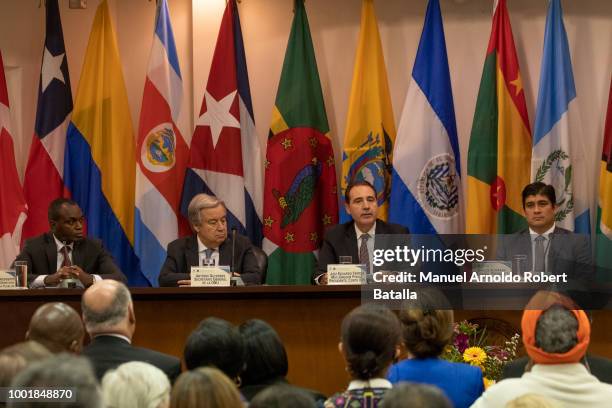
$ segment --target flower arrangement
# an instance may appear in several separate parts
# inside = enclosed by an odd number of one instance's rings
[[[453,340],[445,349],[441,357],[449,361],[465,363],[480,367],[483,372],[483,377],[485,388],[501,379],[504,366],[516,357],[520,336],[517,332],[503,345],[493,345],[487,344],[488,340],[487,335],[486,328],[481,328],[477,325],[464,320],[455,324]]]

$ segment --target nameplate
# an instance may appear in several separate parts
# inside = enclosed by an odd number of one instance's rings
[[[0,270],[0,289],[17,289],[15,271],[10,270]]]
[[[481,262],[474,262],[472,265],[472,272],[481,275],[488,275],[493,276],[498,275],[502,276],[505,274],[512,273],[512,263],[509,261],[483,261]]]
[[[191,267],[191,287],[230,287],[231,275],[229,266],[200,266],[198,267]]]
[[[365,283],[365,270],[364,265],[354,264],[329,264],[327,269],[328,285],[359,285]]]

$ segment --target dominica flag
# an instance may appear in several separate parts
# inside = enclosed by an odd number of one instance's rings
[[[499,0],[494,12],[492,29],[482,74],[473,122],[468,153],[468,197],[466,233],[480,234],[513,233],[527,226],[523,216],[521,194],[523,188],[530,182],[531,152],[532,139],[519,66],[510,23],[505,0]]]
[[[265,164],[264,205],[264,249],[269,255],[266,284],[309,284],[316,265],[315,251],[320,247],[325,228],[337,223],[338,212],[337,201],[337,188],[334,156],[316,61],[306,13],[303,0],[296,0],[294,18],[283,65],[270,127]]]
[[[362,0],[361,25],[350,95],[343,149],[341,186],[343,194],[349,184],[355,181],[368,180],[376,189],[379,208],[379,218],[387,221],[388,205],[391,181],[391,165],[396,132],[385,64],[376,17],[373,0]],[[341,223],[352,219],[341,205],[340,216]]]
[[[597,264],[602,267],[600,270],[605,272],[604,280],[612,280],[610,273],[612,270],[612,81],[611,79],[604,134],[604,138],[600,168],[599,193],[599,202],[597,218],[597,227],[596,256]]]

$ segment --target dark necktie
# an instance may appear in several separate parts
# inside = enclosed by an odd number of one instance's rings
[[[545,271],[545,248],[544,243],[546,240],[545,236],[539,235],[535,238],[535,247],[534,268],[534,272],[541,272]]]
[[[369,250],[368,252],[367,242],[370,238],[369,234],[363,234],[361,237],[361,243],[359,251],[359,263],[365,265],[366,271],[366,273],[369,273],[370,271]]]
[[[72,264],[71,259],[70,261],[69,253],[71,252],[71,248],[69,246],[65,245],[64,245],[61,250],[63,256],[62,267],[71,266]]]
[[[205,255],[203,262],[204,266],[208,266],[211,262],[212,260],[211,258],[214,251],[213,249],[208,248],[204,250],[204,257]]]

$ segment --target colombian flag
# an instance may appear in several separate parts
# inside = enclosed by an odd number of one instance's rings
[[[87,219],[88,234],[101,239],[127,277],[130,285],[135,286],[149,285],[142,274],[133,248],[134,214],[135,160],[134,136],[118,50],[107,2],[103,0],[97,9],[84,60],[71,122],[68,129],[64,165],[65,184],[74,199],[81,207]]]
[[[343,150],[341,187],[343,196],[348,184],[360,180],[366,180],[375,186],[378,196],[379,218],[387,221],[388,203],[390,187],[392,155],[396,132],[389,90],[385,64],[374,7],[373,0],[363,0],[362,7],[360,35],[353,75]],[[340,205],[340,221],[345,222],[351,219],[342,205]]]
[[[505,0],[499,0],[493,16],[492,30],[484,65],[472,128],[468,153],[468,196],[466,233],[477,234],[513,233],[527,226],[523,216],[521,191],[530,181],[531,152],[532,140],[519,66]]]

